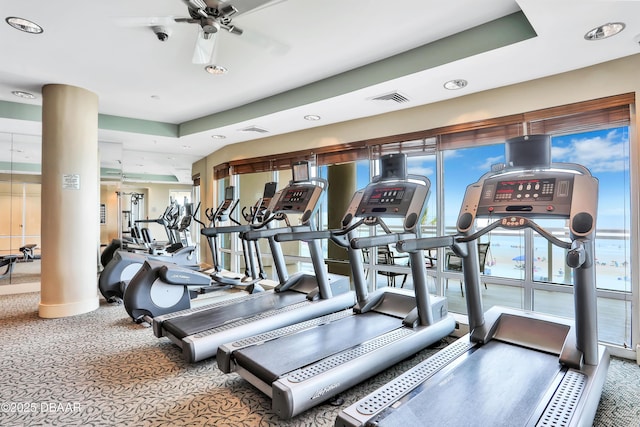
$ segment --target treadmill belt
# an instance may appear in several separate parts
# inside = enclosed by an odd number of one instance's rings
[[[272,292],[266,292],[258,294],[253,298],[234,300],[229,304],[194,313],[189,315],[167,320],[162,324],[165,330],[180,339],[210,329],[221,326],[227,322],[232,320],[249,318],[267,311],[284,307],[304,301],[307,294],[293,291],[285,291],[280,293]]]
[[[411,425],[436,426],[516,426],[525,425],[561,369],[557,356],[497,341],[493,341],[479,348],[459,365],[435,381],[428,381],[413,392],[415,396],[391,412],[376,425],[387,427],[406,427]]]
[[[374,312],[354,315],[297,333],[269,341],[263,344],[249,347],[235,351],[233,355],[238,364],[251,372],[269,385],[285,374],[362,343],[368,340],[402,326],[402,319]]]

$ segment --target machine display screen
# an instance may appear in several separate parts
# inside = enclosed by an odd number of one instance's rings
[[[309,181],[309,167],[308,162],[299,162],[292,165],[292,169],[293,181],[296,182]]]
[[[553,201],[556,180],[553,178],[539,179],[535,178],[531,179],[507,180],[498,182],[495,190],[494,201],[495,202],[539,201]]]
[[[307,195],[309,192],[308,188],[295,187],[290,189],[289,189],[281,199],[282,202],[291,203],[295,203],[300,202],[306,199]]]
[[[235,190],[234,186],[230,186],[225,188],[225,200],[233,200],[235,197]]]
[[[400,204],[405,192],[405,188],[402,186],[395,186],[393,187],[375,188],[372,192],[369,198],[368,203],[369,205],[380,204]]]

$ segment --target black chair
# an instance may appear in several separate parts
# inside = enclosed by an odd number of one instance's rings
[[[462,271],[462,258],[458,256],[451,250],[447,250],[445,256],[445,269],[449,271]],[[485,266],[487,255],[489,249],[490,243],[478,243],[478,254],[480,269],[480,273],[484,274],[485,270]],[[464,293],[462,281],[460,281],[460,287],[461,295],[464,296]],[[448,279],[446,279],[446,288],[448,289]],[[483,283],[486,290],[487,288],[486,283]]]
[[[436,268],[437,264],[437,249],[426,249],[422,252],[424,252],[425,263],[425,267],[428,269],[432,269]]]
[[[379,266],[386,265],[404,265],[402,264],[398,264],[398,261],[402,259],[407,259],[407,256],[403,255],[399,256],[394,254],[390,249],[388,245],[383,246],[378,246],[378,253],[377,262]],[[396,286],[396,277],[403,276],[403,279],[401,285],[401,289],[405,285],[407,278],[408,273],[404,273],[392,271],[387,271],[379,269],[377,273],[386,277],[387,277],[387,285],[394,287]]]

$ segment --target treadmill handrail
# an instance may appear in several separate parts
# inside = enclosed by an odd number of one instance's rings
[[[513,229],[518,229],[531,228],[543,237],[556,246],[566,249],[571,249],[571,242],[567,242],[557,238],[529,218],[517,216],[508,216],[496,221],[485,227],[467,236],[462,236],[455,238],[459,242],[468,242],[476,240],[490,231],[499,227]],[[508,223],[504,221],[508,218]],[[515,223],[518,225],[509,225]]]
[[[250,241],[257,240],[261,238],[267,238],[276,236],[282,233],[295,233],[297,229],[300,232],[311,231],[311,227],[306,225],[302,226],[297,226],[274,228],[270,228],[258,230],[251,230],[246,232],[244,236],[245,239]]]
[[[275,240],[278,242],[301,241],[319,240],[326,239],[330,239],[333,230],[317,230],[315,231],[311,231],[291,232],[283,233],[275,235]]]
[[[529,218],[514,216],[508,217],[510,223],[517,223],[517,225],[507,225],[503,219],[498,220],[469,235],[464,236],[454,235],[431,237],[397,241],[396,248],[399,252],[410,252],[422,249],[435,249],[441,247],[452,247],[457,243],[472,242],[498,227],[513,229],[531,228],[553,244],[561,248],[568,249],[572,249],[572,243],[560,239],[554,236]]]
[[[409,239],[415,235],[408,233],[394,233],[392,234],[388,234],[376,236],[352,238],[350,244],[353,249],[371,248],[371,247],[387,245],[396,243],[404,239]]]
[[[275,236],[275,240],[279,242],[296,241],[305,241],[330,239],[340,246],[347,248],[349,247],[349,239],[345,237],[349,232],[355,229],[366,221],[362,219],[348,227],[337,229],[326,230],[306,231],[282,233]]]
[[[405,240],[401,240],[396,243],[396,249],[400,252],[411,252],[419,250],[434,249],[442,247],[449,247],[454,245],[456,237],[455,235],[444,235],[446,236],[441,236],[421,238]]]
[[[207,237],[214,237],[219,234],[242,233],[251,230],[251,224],[244,224],[242,225],[236,225],[216,227],[207,227],[201,229],[201,234]]]

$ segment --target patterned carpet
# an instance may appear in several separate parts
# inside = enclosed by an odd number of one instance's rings
[[[102,305],[98,310],[87,314],[61,319],[40,319],[37,315],[38,293],[0,297],[0,342],[4,343],[0,357],[0,426],[184,426],[332,426],[339,411],[433,353],[436,349],[429,349],[345,393],[340,407],[324,404],[306,412],[291,420],[280,420],[270,409],[270,400],[235,374],[223,375],[212,360],[191,365],[182,361],[179,351],[165,339],[157,340],[150,329],[132,323],[121,306]],[[640,426],[640,368],[631,361],[613,359],[595,423],[599,426]]]

